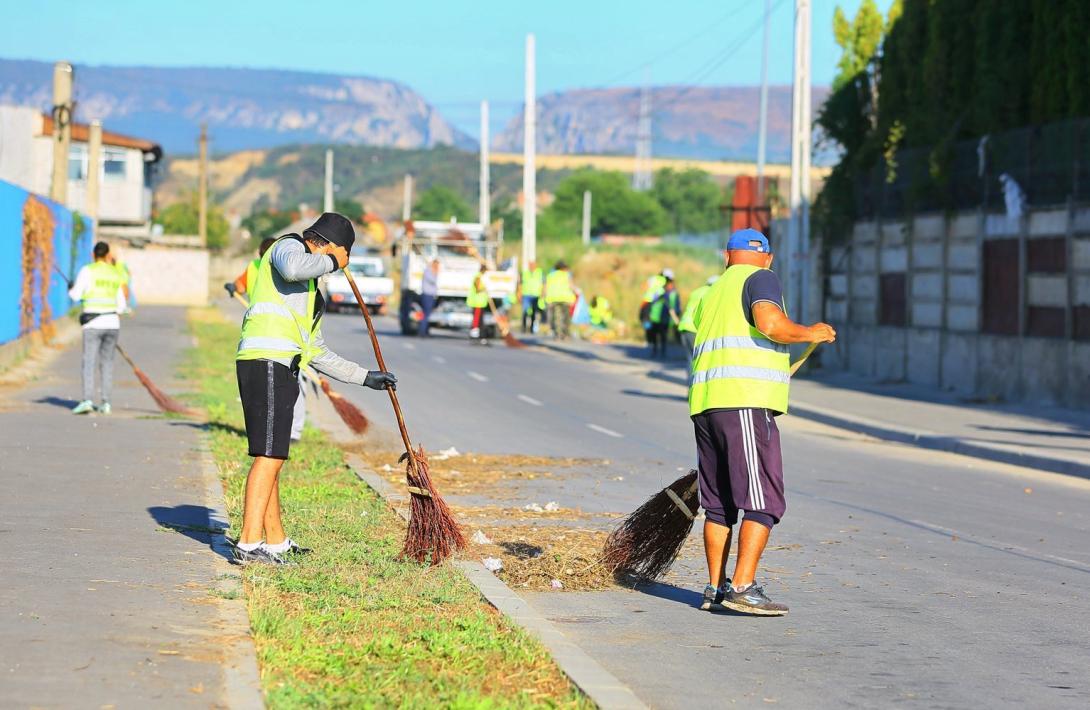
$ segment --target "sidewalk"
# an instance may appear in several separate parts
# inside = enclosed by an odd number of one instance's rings
[[[45,364],[24,387],[0,387],[0,426],[5,434],[0,447],[0,477],[4,485],[0,515],[6,574],[0,596],[0,658],[4,705],[27,707],[261,707],[257,670],[244,604],[238,599],[238,575],[222,555],[222,536],[209,533],[222,526],[222,491],[202,445],[200,424],[162,417],[120,356],[116,361],[112,416],[74,416],[68,411],[79,393],[79,339]],[[175,366],[190,341],[185,329],[184,309],[144,307],[135,318],[123,321],[122,344],[144,370],[165,392],[180,393],[186,386],[174,380]]]
[[[845,372],[799,377],[792,382],[790,414],[882,439],[966,455],[986,460],[1090,478],[1090,413],[1028,404],[998,404],[967,402],[949,393],[921,386],[901,383],[879,384]],[[525,338],[526,342],[577,357],[627,367],[644,369],[646,376],[686,386],[685,364],[676,345],[671,349],[678,358],[664,362],[646,358],[646,349],[632,344],[598,345],[578,340],[559,343],[547,338]]]

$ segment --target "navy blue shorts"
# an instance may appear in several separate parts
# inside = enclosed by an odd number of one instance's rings
[[[739,510],[744,512],[743,517],[771,527],[781,519],[786,509],[779,431],[771,411],[764,409],[709,410],[693,416],[698,456],[700,501],[708,520],[728,527],[737,522]]]

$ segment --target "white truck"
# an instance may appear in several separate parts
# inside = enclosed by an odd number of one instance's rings
[[[387,275],[385,265],[382,258],[376,254],[363,254],[353,253],[349,259],[348,269],[352,274],[370,312],[376,314],[384,311],[393,293],[394,288],[393,281]],[[326,277],[325,282],[327,309],[334,312],[347,310],[359,312],[355,296],[344,273],[338,270]]]
[[[465,301],[482,260],[492,267],[484,274],[483,285],[500,313],[507,311],[517,287],[517,260],[512,257],[497,265],[502,245],[502,228],[495,234],[478,223],[439,222],[419,221],[410,223],[399,236],[397,246],[401,267],[401,284],[399,318],[402,334],[415,335],[424,316],[421,301],[423,273],[434,258],[439,260],[437,303],[429,318],[429,327],[453,329],[469,329],[472,323],[472,314]],[[482,323],[482,336],[495,337],[496,323],[490,311],[486,311]]]

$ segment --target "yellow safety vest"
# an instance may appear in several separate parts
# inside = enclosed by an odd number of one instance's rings
[[[602,297],[598,297],[596,306],[590,307],[589,312],[590,320],[593,325],[607,325],[612,318],[612,312],[610,304],[608,300]]]
[[[660,274],[652,277],[648,280],[648,284],[642,299],[645,302],[652,302],[664,289],[666,281],[665,277]]]
[[[479,277],[475,277],[470,285],[470,289],[466,299],[466,305],[472,308],[484,308],[488,307],[489,301],[489,297],[486,290],[485,291],[482,279],[482,287],[479,291],[476,284]]]
[[[697,330],[694,317],[697,307],[701,300],[707,293],[710,289],[710,285],[704,285],[696,289],[691,293],[677,328],[679,332],[690,332],[695,334]]]
[[[742,304],[743,289],[747,278],[761,268],[748,265],[736,265],[728,268],[720,279],[706,293],[698,307],[694,318],[697,328],[689,393],[690,414],[695,415],[710,409],[725,408],[765,408],[781,413],[787,411],[790,379],[788,347],[770,340],[748,322]]]
[[[253,289],[261,262],[261,258],[256,258],[248,264],[246,271],[246,284],[245,288],[248,293]]]
[[[123,274],[114,266],[104,261],[96,261],[86,267],[89,272],[91,284],[84,292],[82,299],[82,309],[84,313],[117,313],[118,294],[125,282]]]
[[[576,299],[571,283],[570,273],[565,270],[552,270],[546,278],[545,287],[545,299],[547,304],[556,303],[574,303]]]
[[[525,296],[535,297],[541,295],[544,281],[544,271],[539,267],[533,270],[523,269],[521,273],[522,293]]]
[[[247,285],[250,305],[244,317],[236,360],[275,359],[292,359],[297,355],[301,356],[300,368],[305,367],[318,352],[311,344],[320,333],[320,319],[314,319],[314,309],[316,297],[316,279],[309,280],[306,313],[300,313],[288,307],[275,285],[271,260],[275,245],[261,258],[254,281]]]

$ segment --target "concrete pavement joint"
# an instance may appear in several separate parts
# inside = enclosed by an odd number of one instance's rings
[[[486,601],[509,618],[513,623],[534,635],[543,643],[559,666],[572,682],[599,707],[605,710],[633,710],[646,708],[645,704],[624,684],[571,641],[545,617],[537,612],[511,588],[485,568],[479,560],[458,560],[454,564],[462,570]],[[408,495],[367,467],[359,455],[351,454],[345,458],[356,476],[375,491],[403,519],[408,520]]]

